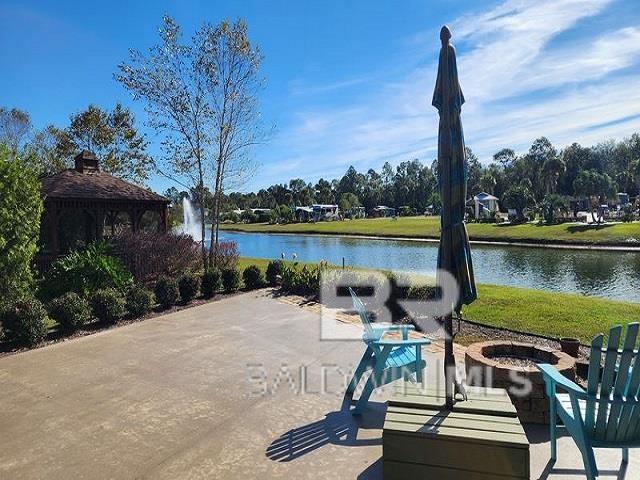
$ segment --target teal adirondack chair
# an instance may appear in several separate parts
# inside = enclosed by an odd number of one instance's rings
[[[546,394],[550,397],[551,413],[550,425],[551,441],[551,457],[554,461],[557,457],[556,436],[556,416],[559,416],[576,443],[582,454],[587,478],[593,480],[599,475],[592,448],[622,448],[622,461],[627,464],[629,456],[628,448],[640,447],[640,355],[636,346],[639,327],[639,323],[632,323],[627,326],[626,337],[620,350],[622,327],[616,326],[610,329],[607,348],[603,348],[603,334],[597,336],[592,342],[587,387],[586,391],[560,374],[553,366],[546,364],[538,365],[545,382]],[[604,367],[601,362],[604,353]]]
[[[424,386],[424,379],[423,370],[426,364],[421,355],[421,346],[431,344],[428,338],[414,339],[408,339],[408,332],[416,328],[412,325],[386,325],[371,323],[364,305],[351,288],[349,288],[354,307],[358,312],[364,327],[363,341],[366,345],[366,350],[347,388],[347,393],[352,394],[366,371],[372,369],[371,374],[367,381],[352,413],[356,415],[362,414],[370,396],[374,389],[401,378],[409,379],[412,374],[416,374],[416,380]],[[402,339],[387,339],[383,338],[386,332],[401,332]]]

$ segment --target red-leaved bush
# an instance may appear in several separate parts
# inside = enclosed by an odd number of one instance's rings
[[[219,270],[233,269],[237,268],[239,257],[239,253],[236,241],[223,241],[214,246],[213,259],[213,265]]]
[[[199,246],[190,236],[170,233],[165,234],[140,232],[136,233],[125,232],[110,240],[114,247],[114,252],[132,273],[137,282],[144,283],[154,282],[161,276],[176,278],[185,274],[196,272],[202,269],[202,258]]]

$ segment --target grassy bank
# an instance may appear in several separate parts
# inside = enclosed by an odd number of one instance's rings
[[[556,243],[586,245],[633,245],[640,246],[640,221],[631,223],[619,223],[590,226],[578,224],[545,225],[529,224],[513,225],[479,224],[473,223],[467,225],[469,235],[472,240],[543,243]],[[223,225],[222,229],[246,232],[277,233],[334,234],[389,237],[420,238],[439,238],[439,217],[420,217],[400,217],[395,220],[388,218],[280,225],[260,224],[235,224]]]
[[[590,343],[591,339],[599,333],[606,332],[612,325],[640,321],[640,304],[614,301],[584,296],[491,285],[478,285],[479,298],[472,304],[462,310],[465,318],[491,326],[554,337],[577,337],[584,343]],[[265,270],[268,260],[262,259],[241,258],[241,269],[253,263]]]

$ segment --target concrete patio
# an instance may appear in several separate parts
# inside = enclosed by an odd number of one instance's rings
[[[378,394],[370,410],[358,421],[342,410],[342,380],[359,360],[363,346],[355,341],[319,341],[319,313],[268,297],[260,290],[104,332],[0,359],[0,478],[15,479],[135,478],[198,479],[270,478],[381,479],[381,429],[385,414],[384,398],[392,389]],[[562,437],[559,448],[560,458],[556,465],[549,467],[546,428],[532,427],[526,430],[532,445],[532,478],[584,479],[582,461],[570,437]],[[640,478],[640,456],[633,449],[626,475],[619,472],[621,452],[597,451],[601,478]],[[437,377],[438,353],[425,353],[429,368],[427,380]]]

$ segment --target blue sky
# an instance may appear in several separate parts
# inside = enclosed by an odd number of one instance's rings
[[[202,21],[216,22],[223,18],[243,17],[248,22],[250,36],[264,51],[263,73],[268,83],[260,101],[264,119],[277,128],[271,140],[253,152],[259,169],[241,188],[249,191],[298,176],[310,181],[341,176],[351,164],[361,171],[416,158],[429,163],[436,154],[437,113],[430,103],[436,72],[440,26],[449,24],[458,53],[460,80],[467,102],[462,110],[466,141],[484,163],[500,148],[509,147],[523,153],[537,136],[546,135],[559,147],[576,141],[587,145],[613,138],[618,140],[640,129],[640,6],[636,0],[404,1],[247,1],[115,2],[17,2],[3,0],[0,6],[0,105],[19,107],[30,112],[37,128],[50,123],[66,127],[69,115],[93,103],[109,109],[118,101],[132,108],[141,124],[145,117],[143,108],[112,78],[118,63],[127,59],[129,47],[144,50],[156,42],[162,14],[172,15],[189,36]],[[171,183],[156,176],[149,183],[155,190],[165,190]],[[152,153],[158,153],[159,138],[147,130]]]

